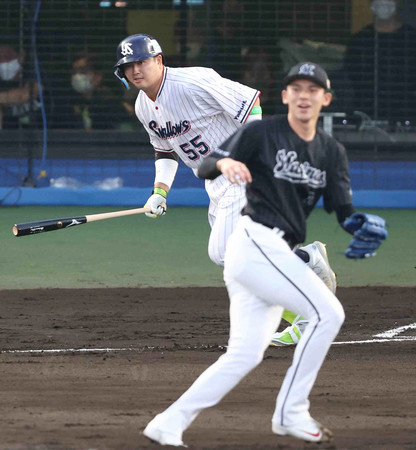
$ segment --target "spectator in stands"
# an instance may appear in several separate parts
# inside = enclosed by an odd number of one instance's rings
[[[244,46],[244,42],[246,30],[244,29],[243,20],[244,13],[242,0],[228,0],[220,1],[216,0],[211,2],[213,24],[207,39],[201,48],[199,56],[200,62],[199,64],[206,67],[210,67],[217,71],[222,77],[241,82],[242,70],[242,50]]]
[[[38,126],[41,122],[39,96],[39,90],[38,85],[29,72],[25,67],[25,55],[16,51],[15,47],[7,44],[0,46],[0,129],[5,128],[12,128],[25,127],[31,124]]]
[[[402,22],[398,15],[397,9],[398,3],[394,0],[369,0],[373,16],[373,23],[367,26],[353,36],[347,48],[344,64],[353,89],[353,109],[366,113],[374,121],[388,121],[393,128],[399,125],[416,125],[415,103],[416,99],[416,32],[414,28]]]
[[[62,121],[62,128],[82,128],[87,131],[95,129],[118,129],[124,121],[131,120],[131,116],[117,95],[104,83],[104,73],[99,66],[99,55],[82,53],[75,56],[72,64],[71,79],[71,87],[69,115],[65,117],[65,112]]]
[[[245,49],[243,53],[243,71],[241,81],[242,84],[255,88],[261,91],[262,106],[263,114],[268,115],[272,115],[275,113],[277,92],[277,82],[273,70],[273,64],[271,56],[263,47],[252,46]]]

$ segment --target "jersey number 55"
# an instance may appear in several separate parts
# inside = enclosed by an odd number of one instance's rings
[[[202,136],[198,135],[192,139],[187,143],[181,144],[180,147],[183,151],[183,152],[187,154],[189,159],[193,161],[199,159],[201,155],[205,156],[210,153],[211,149],[206,143],[202,141],[198,142]]]

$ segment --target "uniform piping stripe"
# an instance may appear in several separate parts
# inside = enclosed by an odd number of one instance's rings
[[[321,321],[319,313],[313,303],[308,297],[297,285],[293,283],[291,279],[286,276],[270,259],[264,252],[260,246],[250,235],[247,229],[245,229],[247,235],[260,252],[273,267],[297,290],[305,298],[315,311],[318,317],[318,321],[313,330],[309,338],[305,344],[301,354],[298,361],[296,368],[294,371],[292,379],[287,390],[286,396],[282,406],[281,422],[281,426],[284,426],[283,422],[284,412],[285,406],[297,374],[300,362],[313,335],[314,334],[319,323]]]
[[[164,76],[161,86],[159,90],[159,92],[157,96],[157,98],[161,95],[165,82],[166,81],[168,68],[165,65],[164,72]]]
[[[255,102],[259,96],[260,95],[260,91],[256,91],[256,93],[251,102],[246,112],[243,117],[240,121],[240,123],[245,123],[245,122],[253,107]]]
[[[162,149],[155,147],[153,147],[155,151],[159,152],[168,153],[172,153],[175,151],[173,150]]]

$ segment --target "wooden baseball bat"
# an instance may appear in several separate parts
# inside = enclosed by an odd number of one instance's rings
[[[152,211],[150,207],[132,209],[82,216],[52,219],[15,224],[13,227],[13,234],[18,237],[63,229],[91,222],[125,216],[144,213]],[[166,205],[164,205],[165,209]]]

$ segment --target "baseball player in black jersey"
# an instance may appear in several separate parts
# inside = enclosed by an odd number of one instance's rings
[[[171,68],[164,65],[165,60],[161,46],[155,38],[146,34],[135,34],[122,40],[117,48],[117,62],[114,73],[126,88],[133,84],[139,91],[135,106],[136,115],[149,135],[150,141],[155,150],[155,172],[154,189],[146,203],[153,211],[145,214],[154,218],[166,214],[165,204],[177,171],[179,158],[196,173],[203,161],[239,128],[245,124],[262,118],[259,91],[231,80],[224,79],[211,69],[204,67]],[[210,200],[208,218],[211,230],[208,246],[209,257],[216,264],[223,266],[226,244],[239,219],[241,210],[246,203],[245,186],[232,184],[221,175],[213,180],[206,180],[205,187]],[[295,251],[332,291],[336,291],[336,276],[329,264],[325,244],[316,241]],[[292,345],[297,343],[307,323],[306,319],[292,312],[284,311],[282,317],[292,325],[273,336],[272,345]]]
[[[288,107],[288,116],[283,118],[271,118],[249,124],[239,130],[206,159],[197,172],[200,177],[212,179],[222,174],[232,183],[246,183],[247,203],[237,226],[228,241],[225,257],[224,278],[230,298],[230,336],[226,353],[207,369],[179,399],[150,422],[144,431],[145,435],[156,442],[177,446],[183,445],[182,434],[202,410],[216,404],[262,361],[264,353],[279,323],[284,308],[306,318],[308,323],[295,349],[292,365],[287,372],[276,401],[276,406],[272,419],[272,431],[279,435],[290,435],[306,441],[317,442],[330,441],[332,433],[312,418],[309,412],[309,395],[324,359],[344,320],[344,311],[339,301],[318,276],[293,252],[293,248],[305,239],[307,218],[322,194],[326,212],[335,211],[342,228],[354,235],[345,256],[357,258],[371,256],[386,236],[384,220],[380,217],[353,212],[347,157],[344,147],[316,127],[321,108],[330,104],[332,97],[326,72],[315,63],[302,63],[293,67],[285,79],[282,100]]]

